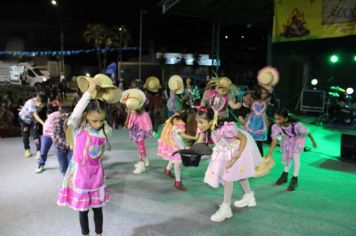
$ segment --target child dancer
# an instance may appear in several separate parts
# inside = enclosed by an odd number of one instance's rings
[[[182,108],[182,100],[184,96],[184,86],[183,79],[178,75],[175,75],[171,76],[168,82],[168,86],[170,91],[170,95],[167,101],[168,117],[170,117],[177,112],[178,112],[183,109]]]
[[[268,90],[260,86],[258,92],[252,95],[253,101],[251,105],[251,112],[247,116],[245,125],[242,127],[248,132],[249,132],[256,142],[259,150],[263,157],[263,142],[267,140],[268,124],[268,118],[266,114],[266,110],[269,103],[269,100],[271,95]]]
[[[146,91],[146,95],[148,100],[149,101],[147,107],[146,105],[146,109],[149,113],[151,120],[153,124],[153,137],[158,138],[159,136],[158,130],[160,123],[161,113],[162,115],[161,110],[163,103],[163,99],[161,94],[159,90],[160,90],[161,87],[160,82],[158,78],[154,76],[149,76],[146,80],[144,87]]]
[[[255,176],[255,167],[259,165],[262,159],[255,142],[251,136],[246,132],[238,129],[234,122],[221,122],[216,127],[217,119],[217,114],[211,109],[207,109],[206,111],[200,110],[197,115],[197,119],[198,127],[201,131],[211,133],[211,138],[215,145],[209,166],[206,172],[204,182],[216,189],[220,184],[224,184],[224,200],[217,212],[209,218],[214,222],[220,222],[233,216],[230,205],[233,189],[233,185],[235,181],[239,181],[244,192],[242,199],[234,202],[234,207],[252,207],[257,205],[254,197],[254,193],[250,188],[248,179]],[[200,141],[205,139],[204,134],[202,132],[198,138],[199,143]]]
[[[129,138],[137,144],[140,158],[140,160],[135,166],[134,174],[140,174],[146,171],[146,167],[149,166],[149,160],[146,153],[146,149],[144,140],[147,138],[152,137],[152,131],[153,129],[151,120],[148,113],[143,110],[143,106],[146,100],[146,96],[141,90],[137,89],[129,89],[124,91],[120,102],[126,104],[128,112],[127,118],[125,123],[125,127],[129,128]]]
[[[218,118],[221,119],[228,119],[229,115],[229,112],[228,107],[232,108],[233,109],[240,109],[241,107],[241,103],[237,102],[235,102],[231,95],[236,89],[236,86],[232,83],[230,79],[226,77],[221,77],[216,80],[215,84],[216,86],[215,90],[211,90],[205,94],[201,102],[201,106],[205,106],[206,103],[208,107],[213,109],[214,111],[218,112]]]
[[[158,141],[158,155],[164,159],[169,161],[165,169],[164,175],[174,178],[171,172],[171,169],[174,164],[175,182],[174,187],[179,190],[184,191],[186,190],[182,183],[180,174],[181,172],[181,168],[180,166],[182,161],[180,154],[176,154],[172,156],[172,153],[180,149],[184,149],[186,145],[184,139],[194,140],[197,138],[190,135],[186,134],[186,124],[188,117],[188,110],[184,110],[175,114],[170,118],[166,122],[166,124],[162,131],[161,137]]]
[[[259,71],[257,78],[259,88],[256,93],[252,94],[251,113],[247,116],[245,125],[243,127],[246,131],[250,133],[255,140],[262,156],[263,156],[263,142],[267,140],[268,130],[268,118],[266,114],[266,111],[269,104],[274,87],[278,84],[279,80],[279,72],[274,67],[266,66]]]
[[[38,161],[38,167],[35,171],[35,173],[42,173],[45,169],[44,167],[46,162],[48,153],[52,145],[52,141],[53,131],[54,122],[53,121],[55,117],[59,115],[59,111],[55,111],[48,115],[48,116],[45,122],[44,122],[42,135],[41,137],[40,158]]]
[[[55,145],[56,149],[57,157],[59,165],[59,170],[64,176],[66,172],[69,164],[72,157],[73,152],[70,147],[70,143],[68,143],[66,137],[66,133],[68,117],[71,111],[71,107],[60,107],[60,110],[58,114],[54,119],[53,136],[52,135],[53,144]]]
[[[29,99],[24,105],[21,109],[19,113],[19,124],[20,122],[23,137],[23,141],[25,152],[25,157],[29,158],[31,155],[29,141],[29,139],[31,127],[34,123],[35,120],[42,125],[44,125],[44,121],[42,120],[37,112],[36,107],[41,108],[45,107],[47,103],[47,97],[44,95],[40,94],[33,98]],[[36,158],[37,160],[40,159],[41,154],[40,153],[40,135],[38,129],[35,129],[35,131],[33,135],[34,141],[36,145],[36,151],[37,149]]]
[[[278,136],[282,134],[282,143],[281,147],[282,151],[282,160],[284,164],[284,171],[280,177],[276,182],[277,186],[287,182],[289,168],[293,159],[294,165],[294,170],[292,179],[288,188],[289,191],[292,191],[296,188],[298,180],[298,176],[300,168],[300,154],[303,150],[305,145],[305,136],[308,136],[310,139],[314,148],[318,147],[313,137],[309,132],[307,128],[302,123],[298,122],[292,118],[288,110],[284,108],[282,108],[275,113],[275,123],[272,127],[272,133],[271,135],[273,140],[270,147],[267,157],[272,155],[273,151],[278,143]]]
[[[105,103],[99,100],[91,100],[91,95],[96,91],[96,87],[100,82],[91,78],[88,88],[76,106],[68,121],[68,126],[74,127],[75,147],[74,145],[73,157],[70,163],[64,179],[62,187],[59,192],[57,203],[60,205],[67,205],[75,210],[79,211],[79,219],[83,235],[89,235],[88,212],[91,207],[94,213],[95,231],[97,235],[102,235],[103,218],[102,207],[109,199],[109,194],[104,182],[104,172],[102,162],[105,142],[107,141],[107,135],[111,133],[112,129],[107,124],[105,117],[106,107]]]

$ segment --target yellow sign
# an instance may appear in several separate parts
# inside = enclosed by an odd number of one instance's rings
[[[341,37],[356,34],[356,0],[275,0],[274,5],[275,10],[272,42],[281,42],[316,39],[335,37]]]

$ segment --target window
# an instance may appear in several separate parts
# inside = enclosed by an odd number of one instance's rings
[[[32,70],[38,75],[42,76],[43,74],[39,69],[35,68]]]
[[[36,77],[36,76],[31,69],[28,69],[27,72],[28,76],[32,77]]]

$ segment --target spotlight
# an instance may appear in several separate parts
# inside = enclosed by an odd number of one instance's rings
[[[312,79],[311,82],[312,85],[315,86],[318,84],[318,80],[316,79]]]
[[[84,74],[88,77],[90,77],[90,73],[88,73]]]
[[[331,63],[335,64],[336,63],[339,61],[339,57],[335,54],[334,54],[332,55],[331,55],[329,59]]]
[[[354,93],[354,89],[350,87],[346,89],[346,92],[348,95],[352,95]]]
[[[356,54],[353,58],[354,62],[356,62]]]
[[[224,38],[227,39],[230,37],[227,35],[226,34]]]

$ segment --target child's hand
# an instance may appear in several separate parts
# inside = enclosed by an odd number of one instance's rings
[[[238,153],[235,157],[228,161],[225,167],[225,169],[230,169],[239,158],[241,154]]]
[[[266,158],[273,158],[271,153],[267,153],[265,157]]]
[[[237,159],[233,158],[232,159],[228,161],[225,167],[225,169],[230,169],[234,164]]]

